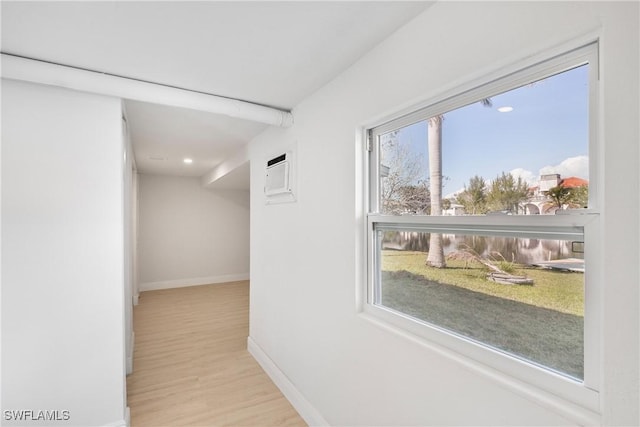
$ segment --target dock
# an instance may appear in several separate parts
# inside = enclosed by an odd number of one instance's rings
[[[563,259],[535,263],[530,265],[543,268],[556,270],[577,272],[584,273],[585,269],[584,264],[584,260],[575,258],[569,258]]]

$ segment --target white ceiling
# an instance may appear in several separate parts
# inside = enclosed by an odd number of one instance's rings
[[[125,107],[138,170],[147,173],[189,176],[201,176],[235,153],[253,137],[266,129],[267,125],[199,111],[127,100]],[[189,165],[182,163],[185,157],[193,159],[193,163]]]
[[[372,2],[148,2],[18,2],[2,1],[2,52],[253,102],[289,110],[307,96],[332,79],[381,41],[429,6],[432,2],[404,2],[394,1]],[[131,101],[127,101],[126,108],[138,167],[141,172],[179,175],[202,176],[265,129],[265,125],[208,113]],[[194,163],[188,167],[181,162],[183,157],[193,157]]]

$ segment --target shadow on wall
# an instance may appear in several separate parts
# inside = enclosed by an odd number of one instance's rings
[[[242,190],[219,190],[209,189],[212,193],[229,201],[241,207],[248,209],[250,208],[250,192]]]

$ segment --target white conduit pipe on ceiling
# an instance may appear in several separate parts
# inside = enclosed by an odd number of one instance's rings
[[[143,81],[37,60],[2,53],[2,78],[26,81],[34,83],[50,85],[121,98],[209,112],[281,127],[290,127],[293,123],[293,115],[289,112],[248,102]]]

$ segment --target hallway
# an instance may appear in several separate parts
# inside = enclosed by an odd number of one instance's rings
[[[131,427],[155,426],[305,426],[304,422],[246,349],[248,329],[249,281],[143,292],[134,311],[135,349],[133,374],[127,378],[128,405],[131,411]]]

